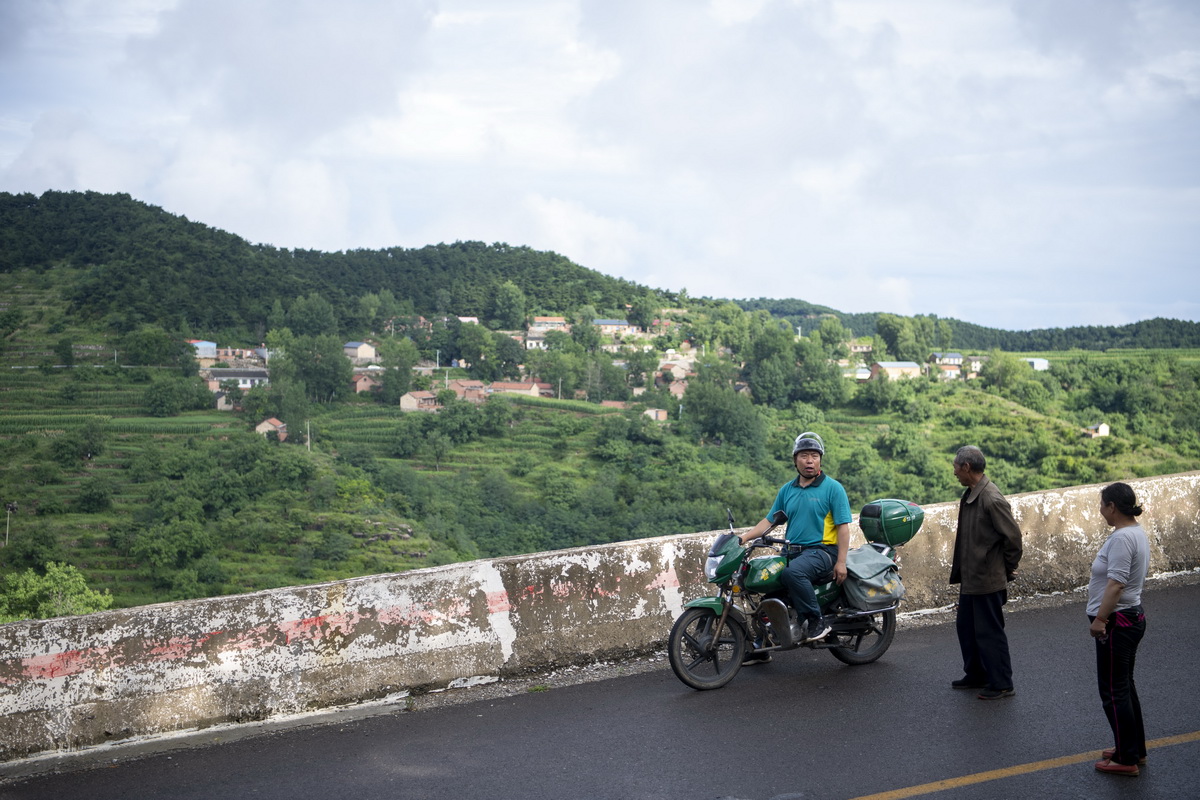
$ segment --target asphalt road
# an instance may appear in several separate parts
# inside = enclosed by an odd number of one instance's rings
[[[1095,690],[1094,653],[1079,595],[1056,606],[1010,611],[1007,619],[1018,695],[990,703],[948,686],[961,670],[952,624],[902,627],[888,653],[874,665],[846,667],[826,653],[803,650],[777,655],[773,663],[744,669],[726,689],[697,693],[677,681],[664,659],[630,676],[416,711],[401,711],[276,731],[224,743],[129,757],[118,750],[104,767],[63,759],[59,773],[17,778],[0,766],[0,798],[43,799],[338,798],[373,800],[377,798],[664,798],[764,800],[790,798],[936,797],[940,800],[1008,798],[1197,798],[1200,792],[1200,582],[1190,578],[1179,585],[1156,585],[1144,595],[1149,630],[1138,654],[1138,684],[1152,746],[1148,764],[1137,779],[1096,774],[1091,764],[1111,741]]]

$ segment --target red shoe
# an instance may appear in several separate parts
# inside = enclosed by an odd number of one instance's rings
[[[1114,756],[1116,752],[1115,748],[1110,748],[1102,751],[1102,759],[1107,760],[1111,760]],[[1147,761],[1146,757],[1143,756],[1138,759],[1138,765],[1145,765]]]
[[[1095,762],[1094,766],[1097,771],[1109,774],[1129,776],[1131,777],[1140,775],[1140,771],[1138,765],[1125,765],[1114,762],[1108,759]]]

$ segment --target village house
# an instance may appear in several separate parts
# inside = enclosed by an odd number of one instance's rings
[[[382,376],[376,373],[381,371],[356,371],[352,379],[351,384],[353,391],[358,394],[366,392],[379,390],[382,386]]]
[[[1032,357],[1030,358],[1023,358],[1022,360],[1029,364],[1034,371],[1048,371],[1050,365],[1048,359],[1037,357]]]
[[[443,388],[452,390],[458,399],[480,404],[487,399],[487,391],[483,381],[463,379],[457,379],[446,382]]]
[[[186,342],[193,347],[195,359],[200,367],[209,367],[216,363],[217,359],[217,346],[215,342],[204,340],[191,339]]]
[[[671,361],[672,362],[661,362],[656,370],[660,374],[670,374],[673,380],[678,381],[687,377],[690,372],[688,364]]]
[[[216,392],[222,389],[221,384],[227,381],[236,381],[236,388],[246,391],[257,386],[265,386],[269,384],[269,371],[265,368],[215,368],[201,370],[200,375],[206,382],[210,391]]]
[[[909,361],[884,361],[871,364],[871,380],[877,379],[882,376],[890,380],[921,377],[921,366],[915,362]]]
[[[674,397],[681,399],[686,392],[688,383],[687,379],[670,382],[667,386],[668,392]]]
[[[939,366],[946,365],[951,365],[960,367],[964,364],[964,359],[961,353],[953,352],[933,352],[929,357],[928,361]]]
[[[608,319],[593,319],[592,324],[597,327],[602,335],[617,336],[638,332],[637,328],[630,325],[626,320]]]
[[[531,329],[525,336],[524,346],[526,350],[543,350],[547,349],[545,338],[547,332],[543,330],[535,330]]]
[[[406,412],[413,411],[436,412],[440,410],[441,406],[438,402],[436,392],[428,391],[411,391],[401,397],[399,403],[401,410]]]
[[[260,423],[255,427],[255,431],[264,436],[270,436],[273,432],[281,442],[286,440],[288,436],[287,428],[286,424],[276,418],[272,417],[267,419]]]
[[[669,418],[669,412],[664,409],[656,409],[653,408],[644,410],[643,415],[647,416],[651,419],[658,422],[666,422]]]
[[[191,339],[187,342],[195,349],[195,356],[198,360],[203,359],[215,360],[217,357],[217,345],[215,342],[204,340]]]
[[[870,369],[864,365],[860,364],[852,368],[843,369],[842,374],[844,378],[854,380],[859,383],[867,382],[872,377],[872,373]]]
[[[535,397],[540,396],[540,391],[538,385],[533,382],[510,382],[498,381],[490,384],[487,388],[490,393],[509,393],[520,394]]]
[[[962,369],[960,365],[948,364],[940,364],[936,366],[938,377],[943,380],[959,380],[962,376]]]
[[[966,371],[966,377],[969,379],[977,378],[981,368],[988,360],[988,356],[984,355],[974,355],[965,357],[963,366]]]
[[[249,367],[260,366],[265,363],[264,357],[258,350],[245,348],[218,347],[216,351],[217,360],[234,367]]]
[[[377,359],[376,348],[367,342],[348,342],[343,345],[343,354],[355,364],[366,364]]]
[[[1110,435],[1110,428],[1108,424],[1103,422],[1095,425],[1089,426],[1085,429],[1086,434],[1091,438],[1106,437]]]
[[[566,332],[570,332],[570,327],[565,317],[557,316],[534,316],[529,326],[530,331],[535,331],[546,332],[552,330],[560,330]]]

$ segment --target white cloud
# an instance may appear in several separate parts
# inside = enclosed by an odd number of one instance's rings
[[[1161,314],[1200,319],[1195,263],[1200,238],[1200,8],[1187,0],[1013,0],[897,2],[824,0],[411,0],[347,3],[211,0],[8,0],[0,11],[0,190],[117,190],[256,241],[329,250],[479,239],[553,249],[588,267],[661,288],[725,297],[792,296],[850,311],[934,313],[1007,328],[1131,321]]]
[[[620,267],[623,272],[630,264],[632,251],[638,240],[637,227],[624,220],[603,217],[569,201],[556,198],[533,196],[528,199],[528,205],[534,216],[534,226],[539,232],[536,239],[547,243],[546,248],[561,253],[579,253],[580,260],[608,263]]]

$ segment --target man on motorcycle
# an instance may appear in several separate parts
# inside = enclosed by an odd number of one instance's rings
[[[791,558],[781,577],[803,630],[799,631],[804,642],[822,639],[832,630],[823,621],[813,584],[831,572],[839,585],[845,580],[852,516],[846,492],[841,484],[821,471],[824,449],[822,438],[813,432],[803,432],[794,441],[792,459],[799,476],[780,488],[768,517],[781,509],[788,515],[787,540],[800,548],[798,553]],[[743,544],[762,536],[772,525],[766,517],[749,531],[739,536]]]

